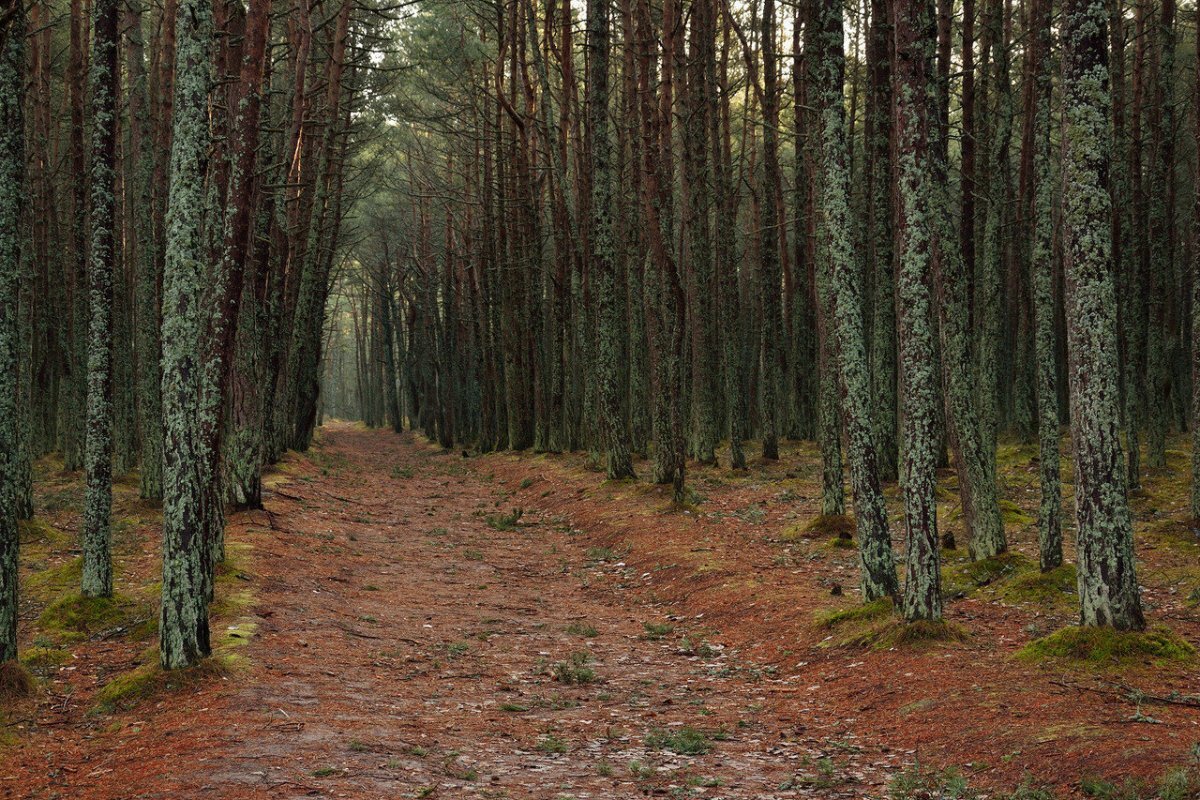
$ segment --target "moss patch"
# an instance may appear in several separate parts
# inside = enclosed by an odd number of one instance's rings
[[[871,603],[819,613],[816,618],[817,625],[823,628],[832,629],[851,624],[873,622],[890,618],[893,611],[893,604],[890,598],[882,598]]]
[[[49,647],[35,646],[24,649],[20,654],[20,662],[36,675],[44,676],[53,672],[71,659],[71,653],[64,649]]]
[[[942,572],[942,592],[944,596],[953,598],[967,595],[978,589],[1020,572],[1025,572],[1037,569],[1032,560],[1013,552],[1006,552],[990,558],[977,561],[966,561],[944,565]]]
[[[1144,632],[1120,631],[1107,627],[1071,626],[1032,642],[1017,653],[1017,657],[1028,661],[1051,660],[1069,660],[1088,666],[1100,667],[1126,664],[1139,661],[1169,662],[1190,660],[1195,654],[1194,648],[1171,629],[1165,626],[1156,626]]]
[[[109,598],[92,598],[68,593],[52,603],[39,616],[38,624],[45,631],[55,633],[66,639],[78,639],[122,628],[134,638],[146,638],[155,630],[156,621],[149,605],[124,595],[116,594]]]
[[[1032,524],[1036,522],[1036,518],[1024,512],[1017,504],[1010,500],[1000,499],[998,503],[1004,523],[1011,525],[1023,526]]]
[[[188,687],[209,679],[225,677],[231,673],[235,665],[223,656],[214,656],[186,669],[166,671],[157,664],[157,651],[153,651],[153,661],[121,674],[102,687],[96,695],[94,712],[108,714],[131,709],[147,699]]]
[[[867,647],[879,650],[893,648],[918,648],[941,643],[952,643],[966,641],[969,637],[968,633],[962,628],[944,620],[934,621],[923,620],[912,622],[896,619],[890,619],[874,625],[842,640],[839,644],[843,646],[858,647]]]
[[[1036,571],[1021,571],[1002,581],[995,588],[995,598],[1007,603],[1017,605],[1034,605],[1054,610],[1067,611],[1076,605],[1075,597],[1077,592],[1077,575],[1075,565],[1065,564],[1047,572]]]

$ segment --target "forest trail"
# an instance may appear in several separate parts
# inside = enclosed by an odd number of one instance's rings
[[[801,796],[806,770],[813,784],[822,781],[821,758],[850,753],[842,768],[856,779],[820,792],[823,797],[852,797],[887,778],[874,757],[858,751],[839,724],[814,737],[761,712],[766,698],[735,657],[684,652],[681,637],[688,625],[628,597],[588,589],[600,572],[623,573],[624,563],[599,563],[560,525],[531,513],[514,522],[495,518],[504,488],[465,468],[459,454],[439,454],[411,440],[336,424],[326,428],[316,459],[326,474],[292,482],[267,501],[278,533],[254,546],[261,576],[259,613],[268,613],[251,648],[257,680],[235,701],[258,736],[244,739],[216,771],[207,765],[205,781],[217,796],[609,798],[640,796],[648,787],[700,796],[759,798]]]
[[[1156,776],[1187,759],[1200,718],[1195,708],[1156,699],[1191,697],[1196,670],[1129,664],[1121,688],[1105,673],[1073,673],[1012,658],[1038,633],[1071,621],[1072,597],[1054,589],[1032,603],[1014,603],[1006,592],[1037,571],[1019,554],[981,568],[948,553],[948,617],[968,637],[928,647],[827,646],[843,632],[814,623],[814,614],[855,607],[856,553],[813,522],[819,505],[819,461],[810,444],[789,444],[783,459],[734,474],[717,466],[693,470],[694,505],[672,508],[662,486],[606,482],[583,454],[466,456],[419,439],[332,421],[307,455],[289,454],[265,481],[265,510],[233,514],[229,528],[231,561],[219,581],[214,631],[218,653],[244,655],[244,667],[153,691],[118,710],[97,713],[98,691],[146,664],[146,638],[103,632],[70,645],[67,665],[52,668],[35,708],[8,723],[20,732],[0,763],[0,798],[554,798],[889,798],[891,782],[915,767],[958,767],[974,787],[1014,787],[1027,775],[1077,796],[1080,776]],[[1200,635],[1192,606],[1176,588],[1178,565],[1196,548],[1161,526],[1146,536],[1143,596],[1190,637]],[[120,525],[118,589],[132,597],[157,592],[157,527],[143,507],[122,495],[121,514],[142,513],[140,525]],[[28,554],[48,576],[73,558],[69,536],[53,554]],[[1010,495],[1023,508],[1037,503],[1020,468],[1007,474]],[[73,476],[48,475],[40,502],[52,506]],[[1027,523],[1013,531],[1020,552],[1037,546]],[[54,523],[69,531],[69,513]]]

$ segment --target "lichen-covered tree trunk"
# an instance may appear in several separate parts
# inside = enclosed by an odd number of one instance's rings
[[[163,293],[162,361],[164,438],[163,555],[162,606],[160,620],[160,663],[165,670],[192,666],[211,652],[208,619],[209,591],[212,567],[208,527],[214,493],[210,491],[216,457],[205,429],[217,421],[203,418],[212,390],[205,362],[205,349],[211,310],[207,307],[210,274],[204,230],[207,166],[209,146],[208,108],[213,30],[211,0],[181,0],[176,29],[176,64],[170,187],[167,212]]]
[[[864,179],[866,195],[866,262],[874,281],[871,307],[870,364],[872,408],[875,438],[881,480],[895,480],[898,476],[896,319],[893,250],[893,191],[891,149],[891,57],[892,27],[888,19],[889,7],[887,0],[870,0],[871,16],[867,47],[867,63],[869,72],[865,132],[866,163]]]
[[[717,235],[714,244],[715,265],[719,299],[718,313],[721,323],[724,364],[725,413],[730,446],[730,466],[734,469],[745,469],[747,465],[743,442],[747,438],[749,425],[743,358],[746,318],[741,312],[735,247],[736,241],[734,235]],[[720,98],[714,86],[709,99],[710,129],[714,184],[716,230],[722,232],[736,231],[736,209],[732,180],[728,66],[730,43],[730,30],[724,15],[717,14],[722,23],[722,47],[719,76]]]
[[[1175,0],[1160,0],[1153,40],[1153,88],[1151,109],[1150,176],[1148,191],[1148,227],[1145,234],[1149,239],[1150,259],[1147,292],[1149,307],[1146,347],[1146,368],[1147,464],[1154,469],[1166,466],[1166,442],[1169,424],[1172,385],[1170,360],[1173,335],[1172,309],[1176,287],[1174,276],[1174,196],[1175,166],[1174,85],[1175,43],[1174,28]]]
[[[155,151],[151,139],[149,87],[144,60],[141,10],[135,3],[126,9],[126,68],[129,84],[130,131],[129,138],[131,156],[134,163],[127,169],[132,177],[128,190],[131,195],[135,255],[134,284],[134,343],[137,356],[135,374],[136,388],[135,405],[140,443],[140,496],[151,501],[160,501],[162,494],[162,430],[160,352],[161,309],[159,292],[161,255],[153,221],[155,178]]]
[[[936,41],[936,24],[931,0],[899,0],[894,5],[895,46],[894,61],[894,128],[897,177],[896,247],[897,251],[896,295],[900,381],[903,406],[901,481],[904,499],[907,553],[903,613],[906,620],[935,620],[941,618],[940,557],[936,515],[935,466],[940,443],[936,406],[937,377],[931,276],[935,249],[938,179],[945,176],[934,164],[938,157],[935,111],[937,94],[933,64]],[[942,246],[955,247],[953,235]]]
[[[1119,429],[1116,336],[1116,301],[1109,261],[1111,255],[1110,200],[1105,182],[1111,146],[1109,78],[1106,55],[1108,15],[1103,0],[1066,0],[1063,9],[1063,75],[1064,99],[1062,165],[1064,194],[1063,235],[1072,439],[1074,448],[1078,586],[1082,625],[1110,625],[1119,629],[1141,629],[1144,625],[1135,572],[1131,520],[1127,502]]]
[[[90,81],[92,111],[90,239],[89,298],[90,315],[88,345],[86,448],[85,452],[86,486],[82,540],[83,558],[81,590],[85,596],[100,597],[112,595],[111,529],[113,436],[113,327],[116,203],[116,177],[114,169],[117,130],[116,99],[119,77],[117,70],[117,0],[97,0],[92,4],[93,26]]]
[[[778,447],[782,366],[781,351],[783,340],[779,220],[780,216],[775,188],[780,174],[777,133],[779,123],[777,75],[778,69],[775,44],[776,28],[774,0],[764,0],[761,21],[763,69],[762,104],[762,140],[761,225],[759,233],[760,264],[759,287],[762,318],[761,333],[760,425],[762,429],[763,458],[776,460],[779,456]]]
[[[971,343],[967,294],[968,284],[960,248],[954,246],[955,238],[946,164],[939,155],[933,162],[934,171],[932,200],[936,205],[933,214],[934,271],[941,350],[942,382],[947,422],[959,484],[959,493],[970,555],[973,560],[985,559],[1005,551],[1007,544],[998,500],[994,459],[991,448],[986,446],[977,410],[977,391]],[[940,153],[940,144],[933,149]]]
[[[859,281],[859,266],[851,239],[851,219],[849,177],[846,162],[847,142],[845,129],[844,80],[845,70],[843,9],[841,0],[823,0],[817,10],[818,42],[815,89],[819,117],[822,172],[819,201],[821,236],[827,241],[831,271],[834,331],[839,364],[842,415],[847,431],[847,449],[854,500],[859,545],[862,599],[867,602],[899,593],[885,502],[881,491],[869,396],[869,377]]]
[[[1194,191],[1193,223],[1192,326],[1191,357],[1192,361],[1192,406],[1191,421],[1193,446],[1192,469],[1191,513],[1194,518],[1200,518],[1200,191]],[[1200,92],[1200,58],[1196,58],[1193,107],[1195,115],[1194,139],[1198,152],[1200,152],[1200,110]],[[1196,53],[1200,53],[1200,2],[1196,6]],[[1195,187],[1200,187],[1200,158],[1198,158],[1195,176]]]
[[[87,272],[87,228],[86,221],[87,199],[86,180],[76,180],[71,187],[70,256],[66,274],[69,291],[67,350],[64,359],[66,366],[66,391],[60,417],[64,466],[68,470],[76,470],[84,466],[84,422],[86,415],[86,376],[88,311]],[[78,176],[86,175],[85,120],[85,32],[88,17],[80,0],[70,0],[70,47],[65,77],[69,93],[71,124],[69,139],[71,172]]]
[[[689,188],[686,221],[689,261],[693,277],[691,323],[692,446],[697,460],[706,464],[715,463],[715,448],[719,438],[717,423],[719,360],[717,352],[717,314],[714,278],[714,257],[710,216],[713,198],[709,160],[711,122],[709,116],[716,108],[710,97],[715,91],[714,30],[712,26],[716,15],[716,0],[695,0],[692,5],[687,64],[686,99],[683,132],[684,171]]]
[[[587,10],[587,41],[590,53],[587,77],[592,179],[588,244],[594,295],[597,301],[599,325],[596,342],[596,363],[607,477],[618,480],[636,477],[632,465],[626,419],[622,412],[622,387],[619,380],[618,359],[623,328],[619,314],[617,271],[617,244],[614,234],[614,179],[613,144],[609,121],[609,83],[610,25],[608,0],[589,0]]]
[[[7,300],[17,296],[22,271],[21,234],[25,197],[25,152],[23,107],[25,83],[25,10],[22,0],[3,0],[0,4],[0,298],[7,299],[0,303],[0,664],[17,658],[18,582],[19,533],[16,500],[21,477],[19,473],[17,386],[20,341],[17,304]]]
[[[1061,565],[1063,560],[1061,514],[1058,371],[1054,296],[1053,219],[1053,170],[1050,138],[1052,78],[1050,70],[1050,0],[1032,0],[1028,58],[1032,59],[1030,75],[1034,83],[1032,132],[1033,140],[1033,238],[1030,262],[1035,318],[1037,424],[1039,437],[1040,504],[1038,521],[1040,566],[1045,572]]]

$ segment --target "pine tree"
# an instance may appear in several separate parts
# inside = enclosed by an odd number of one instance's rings
[[[815,87],[819,120],[822,173],[819,185],[819,205],[822,238],[826,238],[831,265],[834,302],[833,326],[840,369],[842,415],[847,429],[849,463],[859,540],[862,597],[865,602],[899,594],[885,503],[880,486],[878,461],[869,402],[869,377],[858,272],[860,267],[852,245],[849,179],[846,162],[845,106],[843,92],[845,72],[843,8],[841,0],[821,0],[816,20],[819,29]]]
[[[938,382],[934,357],[933,297],[930,289],[935,248],[956,248],[953,237],[937,242],[938,231],[933,217],[937,212],[937,131],[932,109],[937,108],[933,64],[936,41],[936,24],[931,0],[899,0],[894,5],[895,47],[895,102],[894,129],[897,165],[897,317],[903,428],[901,475],[904,499],[907,553],[903,614],[908,621],[941,619],[940,554],[936,520],[935,467],[939,442],[935,407]]]
[[[1075,467],[1078,583],[1083,625],[1109,625],[1122,630],[1144,628],[1135,572],[1131,520],[1127,501],[1119,429],[1116,338],[1116,301],[1109,263],[1111,252],[1110,201],[1105,181],[1111,149],[1109,78],[1106,53],[1108,16],[1103,0],[1066,0],[1063,9],[1063,64],[1064,110],[1062,163],[1064,194],[1063,224],[1071,422]]]
[[[1037,422],[1039,437],[1040,506],[1038,519],[1040,566],[1044,572],[1062,565],[1061,493],[1060,472],[1058,368],[1054,298],[1053,217],[1053,172],[1050,143],[1052,78],[1050,64],[1050,0],[1032,0],[1029,54],[1032,66],[1033,96],[1032,143],[1034,198],[1033,214],[1034,226],[1030,268],[1035,309]]]
[[[25,198],[24,88],[26,18],[22,0],[4,0],[0,5],[0,297],[5,299],[0,304],[0,664],[17,658],[18,584],[18,558],[19,544],[17,490],[22,481],[19,473],[17,388],[19,341],[17,304],[10,299],[17,297],[22,275],[21,231]]]
[[[160,621],[160,663],[166,670],[191,666],[211,653],[208,613],[212,567],[210,540],[214,474],[205,470],[216,462],[205,429],[217,421],[203,418],[207,397],[214,391],[205,359],[210,309],[208,305],[209,277],[203,221],[207,204],[207,160],[210,142],[207,113],[213,36],[211,0],[181,0],[176,29],[176,61],[170,192],[167,211],[163,304],[162,348],[164,444],[162,607]]]
[[[589,58],[587,75],[592,177],[591,215],[588,241],[590,248],[590,268],[599,309],[599,329],[597,333],[597,364],[602,422],[608,477],[616,480],[636,477],[631,461],[626,422],[621,412],[621,387],[618,380],[619,339],[621,335],[616,276],[616,241],[613,230],[614,211],[613,196],[613,149],[609,121],[609,0],[589,0],[587,14]]]
[[[87,408],[85,462],[87,485],[84,511],[82,589],[84,596],[103,597],[112,595],[111,532],[113,437],[113,324],[115,248],[116,175],[114,169],[117,130],[116,99],[119,77],[117,70],[117,0],[97,0],[93,4],[93,27],[90,82],[92,113],[90,240],[89,298],[90,318],[88,345]]]

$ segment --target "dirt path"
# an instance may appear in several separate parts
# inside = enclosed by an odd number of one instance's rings
[[[0,763],[0,798],[577,798],[883,798],[892,779],[915,763],[959,766],[974,785],[1013,788],[1025,774],[1074,794],[1081,776],[1155,776],[1186,759],[1200,716],[1189,706],[1135,703],[1099,677],[1018,663],[1011,655],[1031,637],[1069,621],[1071,604],[1012,605],[979,588],[951,604],[947,615],[971,635],[967,641],[927,650],[826,648],[814,612],[854,605],[855,552],[791,534],[815,515],[818,496],[815,454],[799,449],[783,461],[734,475],[711,467],[690,476],[700,495],[691,511],[669,511],[655,486],[605,483],[579,454],[558,458],[505,454],[466,458],[411,438],[332,422],[306,458],[290,456],[267,482],[266,511],[234,515],[228,532],[236,564],[222,592],[245,591],[245,601],[219,613],[217,635],[248,657],[246,669],[163,691],[116,715],[94,714],[96,690],[144,660],[145,639],[94,637],[72,646],[68,663],[52,671],[36,705],[8,723],[20,732]],[[145,521],[122,546],[122,591],[151,591],[158,562],[153,525]],[[1148,570],[1144,593],[1158,613],[1195,640],[1197,619],[1181,593]],[[1195,669],[1142,666],[1126,678],[1149,693],[1182,698],[1194,687]],[[1197,546],[1155,534],[1141,545],[1150,565],[1167,574]],[[1036,546],[1035,531],[1009,531],[1018,549]]]
[[[268,501],[277,531],[253,536],[260,581],[258,613],[265,616],[249,654],[261,668],[254,682],[230,704],[245,711],[240,725],[258,730],[204,778],[218,796],[613,798],[672,791],[681,796],[770,797],[808,796],[818,784],[826,797],[855,796],[884,782],[889,756],[864,752],[837,726],[801,734],[795,725],[767,715],[761,675],[732,655],[685,634],[703,626],[588,585],[636,579],[622,563],[583,548],[562,525],[527,515],[512,527],[497,515],[497,487],[462,466],[458,456],[434,454],[409,440],[341,427],[327,431],[318,458],[326,475],[294,481]]]

